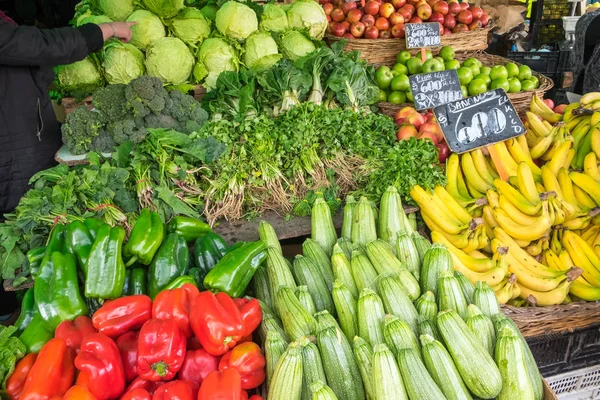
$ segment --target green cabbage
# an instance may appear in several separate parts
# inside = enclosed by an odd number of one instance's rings
[[[168,84],[177,85],[187,82],[194,65],[194,57],[184,42],[177,38],[167,37],[155,41],[148,49],[146,53],[146,67],[148,75],[160,78],[164,84]]]
[[[328,25],[327,17],[321,5],[317,2],[313,0],[297,0],[291,4],[287,12],[289,24],[292,29],[297,29],[299,30],[308,29],[310,36],[316,39],[321,39],[324,35]]]
[[[153,42],[166,36],[164,25],[158,17],[149,11],[145,10],[136,10],[131,14],[127,20],[127,22],[137,22],[137,24],[131,28],[133,33],[130,43],[142,50],[146,50]]]
[[[76,27],[89,23],[97,24],[108,23],[110,23],[114,21],[107,16],[105,15],[92,15],[92,12],[88,10],[86,13],[78,17],[75,24]]]
[[[276,42],[269,34],[262,32],[258,32],[251,35],[247,40],[245,44],[245,63],[248,68],[255,71],[262,71],[268,69],[274,65],[282,56],[279,54]]]
[[[250,7],[235,1],[229,1],[223,4],[216,14],[216,28],[224,35],[237,40],[244,40],[249,37],[252,33],[258,30],[258,22],[256,14]]]
[[[310,53],[316,49],[315,45],[307,36],[302,33],[298,31],[289,31],[288,33],[284,34],[281,41],[282,51],[285,57],[293,61]]]
[[[211,34],[210,23],[198,8],[183,8],[171,23],[171,31],[180,39],[189,44],[194,45],[206,39]]]
[[[210,20],[214,22],[216,18],[216,14],[219,8],[217,5],[213,4],[208,4],[203,7],[200,10],[205,17]]]
[[[84,97],[92,92],[97,88],[103,85],[103,78],[95,62],[89,56],[87,58],[69,65],[63,65],[56,68],[56,77],[60,90],[75,97]]]
[[[107,82],[110,84],[127,84],[132,80],[144,74],[145,70],[144,63],[144,55],[138,48],[128,43],[125,43],[115,40],[106,44],[104,48],[103,63],[104,74]]]
[[[288,17],[286,13],[286,8],[287,6],[269,3],[264,6],[263,13],[261,19],[260,26],[261,30],[272,32],[281,32],[285,31],[289,29]]]
[[[104,14],[105,14],[114,21],[125,21],[134,10],[134,0],[98,0],[98,5]]]
[[[218,38],[209,38],[203,42],[198,52],[198,63],[194,69],[194,78],[198,81],[205,79],[205,86],[208,88],[214,88],[219,74],[224,71],[238,71],[239,65],[238,56],[234,48],[222,39]]]
[[[178,11],[184,7],[184,0],[142,0],[147,9],[151,11],[155,14],[162,18],[171,18],[177,15]]]

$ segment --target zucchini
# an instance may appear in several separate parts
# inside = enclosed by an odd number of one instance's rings
[[[398,237],[396,247],[396,253],[399,260],[404,263],[407,268],[413,275],[418,281],[420,278],[420,272],[421,264],[420,257],[417,250],[415,245],[411,238],[407,233],[403,233]]]
[[[498,396],[498,400],[527,400],[535,398],[535,392],[531,381],[527,372],[527,365],[519,337],[514,334],[513,329],[505,325],[498,333],[498,337],[495,348],[495,359],[496,363],[499,367],[502,378],[502,390]]]
[[[449,400],[473,400],[459,373],[450,355],[441,342],[428,335],[421,335],[420,340],[422,347],[422,355],[424,364],[430,375],[444,395]]]
[[[352,257],[352,255],[353,245],[349,238],[343,237],[338,239],[337,243],[344,252],[349,261]]]
[[[455,270],[454,273],[455,278],[457,279],[462,290],[464,296],[468,304],[473,304],[473,295],[475,287],[469,278],[468,278],[458,270]]]
[[[416,231],[411,233],[411,238],[419,255],[420,261],[420,265],[422,265],[424,261],[424,256],[428,249],[432,246],[431,242]]]
[[[287,335],[291,340],[295,340],[303,336],[308,336],[315,333],[316,326],[316,322],[312,315],[307,312],[300,303],[290,288],[286,287],[281,287],[276,295],[276,301],[277,307],[280,311],[283,327]]]
[[[361,246],[365,246],[369,243],[377,239],[376,219],[375,210],[369,201],[366,197],[361,197],[353,211],[353,215],[351,233],[351,240],[353,243]]]
[[[419,336],[427,335],[432,336],[436,340],[441,341],[442,339],[437,328],[435,321],[422,316],[420,315],[418,325],[418,332]]]
[[[269,280],[265,266],[261,264],[257,269],[254,275],[253,280],[254,294],[256,298],[266,304],[270,309],[274,309],[273,299],[271,295]]]
[[[320,352],[327,381],[329,385],[339,399],[350,400],[365,400],[365,394],[358,366],[354,357],[351,346],[341,331],[335,328],[331,327],[320,331],[316,334],[318,348]],[[268,397],[275,399],[284,399],[284,397]]]
[[[266,247],[271,247],[278,251],[278,252],[283,255],[281,246],[276,233],[272,225],[267,222],[263,220],[259,224],[258,231],[260,240],[264,243]]]
[[[265,303],[262,300],[258,299],[257,300],[261,308],[263,317],[273,317],[277,319],[278,321],[278,318],[274,311]]]
[[[363,382],[365,391],[368,399],[375,399],[373,389],[373,372],[372,368],[373,354],[372,347],[362,338],[356,335],[353,340],[353,351]]]
[[[425,317],[435,323],[438,312],[438,307],[436,301],[435,296],[432,291],[427,291],[420,296],[415,303],[415,307],[419,315]]]
[[[378,274],[389,273],[397,273],[401,270],[407,268],[396,256],[388,243],[380,239],[368,243],[365,247],[366,254],[376,270]]]
[[[275,369],[268,393],[268,399],[280,399],[301,400],[303,372],[302,355],[301,349],[299,344],[295,342],[289,345],[287,349],[280,358]]]
[[[443,271],[453,270],[453,261],[450,253],[444,245],[438,244],[437,243],[432,245],[430,249],[425,254],[421,269],[421,276],[420,283],[422,291],[431,291],[435,295],[437,295],[437,282],[440,275]]]
[[[412,213],[407,216],[407,220],[406,224],[407,226],[407,230],[409,230],[412,232],[416,231],[417,229],[417,223],[416,214],[414,213]]]
[[[281,287],[286,287],[292,289],[296,289],[296,284],[291,271],[286,260],[283,255],[273,248],[267,248],[266,270],[270,285],[270,292],[274,307],[274,309],[281,318],[281,312],[276,303],[276,295]]]
[[[373,372],[373,398],[377,400],[382,399],[407,400],[409,399],[400,371],[392,353],[388,347],[384,344],[379,344],[374,347],[373,354],[372,368]]]
[[[314,317],[316,321],[316,332],[332,327],[341,330],[341,328],[338,323],[337,320],[326,311],[322,311],[315,314]]]
[[[317,242],[322,247],[326,254],[330,257],[334,246],[337,240],[337,236],[329,206],[322,196],[319,196],[315,201],[312,208],[311,219],[311,238]]]
[[[309,238],[304,241],[302,246],[303,254],[309,259],[315,263],[321,272],[330,291],[333,285],[334,277],[331,264],[331,259],[319,244],[315,241]]]
[[[324,277],[316,264],[310,259],[301,255],[297,255],[294,260],[293,265],[293,270],[296,281],[299,285],[306,285],[315,305],[316,311],[326,310],[335,316],[335,309],[330,291]]]
[[[465,299],[461,288],[452,271],[450,270],[446,270],[441,273],[438,282],[438,309],[443,311],[448,310],[454,310],[464,319],[466,318],[467,310],[467,303]]]
[[[258,329],[258,334],[262,341],[266,340],[269,331],[277,331],[282,337],[285,341],[287,346],[288,338],[280,320],[276,317],[263,315],[263,317]]]
[[[356,204],[355,198],[351,195],[346,196],[346,203],[343,210],[343,220],[341,232],[341,236],[346,239],[351,240],[353,219],[353,214]]]
[[[287,343],[278,331],[268,331],[266,337],[264,348],[265,352],[266,372],[267,376],[266,381],[267,389],[271,383],[278,362],[281,357],[285,351],[287,347]]]
[[[397,358],[399,370],[404,382],[407,394],[411,400],[431,400],[444,399],[445,397],[440,389],[429,373],[418,353],[414,349],[408,348],[400,350]]]
[[[404,288],[400,283],[396,275],[394,274],[381,275],[377,280],[377,286],[378,292],[382,300],[384,307],[386,313],[394,315],[402,319],[416,332],[419,315],[411,300],[406,293]]]
[[[395,316],[391,315],[386,315],[385,317],[383,331],[384,339],[386,344],[395,356],[398,356],[400,350],[408,348],[414,349],[420,355],[420,346],[417,338],[414,333],[406,322]]]
[[[336,308],[339,324],[347,339],[350,341],[358,334],[357,317],[357,304],[349,289],[340,281],[336,280],[334,283],[332,294],[334,304]]]
[[[373,346],[384,342],[382,327],[385,315],[382,301],[375,291],[369,288],[366,288],[362,290],[357,303],[357,309],[358,331],[360,336]]]
[[[315,304],[311,295],[308,290],[308,288],[305,284],[300,286],[297,286],[294,292],[299,302],[302,306],[308,313],[308,314],[313,315],[317,312]]]
[[[469,304],[467,312],[467,317],[465,321],[471,331],[479,340],[484,347],[485,347],[489,354],[493,356],[494,352],[494,348],[496,341],[496,337],[493,323],[489,317],[481,312],[478,307],[473,304]]]
[[[375,284],[378,275],[368,258],[358,250],[354,250],[351,262],[351,269],[353,278],[359,292],[366,288],[371,288]]]
[[[331,258],[332,268],[335,279],[343,283],[346,287],[352,294],[355,299],[358,299],[359,292],[353,278],[352,273],[352,269],[350,260],[338,244],[336,244],[333,249],[333,253]]]
[[[306,337],[302,337],[297,341],[300,345],[302,354],[303,375],[302,392],[302,400],[310,400],[312,397],[311,385],[314,383],[319,381],[326,382],[326,379],[319,351],[316,345]]]
[[[458,370],[465,384],[469,389],[473,395],[483,399],[488,399],[496,397],[500,392],[502,388],[502,378],[498,369],[492,358],[487,351],[479,341],[471,332],[467,325],[455,311],[441,311],[437,317],[437,322],[438,328],[446,346],[453,359]]]
[[[400,195],[394,186],[389,186],[382,196],[380,203],[379,226],[379,237],[389,243],[395,249],[398,238],[400,235],[406,233],[406,229],[404,225],[405,216]]]
[[[311,392],[310,400],[338,400],[338,398],[330,387],[325,384],[321,381],[316,381],[311,384],[310,388]]]
[[[478,281],[475,285],[475,289],[473,295],[473,302],[481,311],[481,312],[489,317],[491,317],[496,314],[500,313],[500,307],[495,293],[488,283],[483,281]]]

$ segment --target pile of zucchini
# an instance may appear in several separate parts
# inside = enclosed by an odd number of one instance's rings
[[[404,213],[399,195],[393,186],[383,194],[379,211],[365,197],[356,202],[350,198],[344,209],[342,236],[338,240],[328,205],[321,199],[316,200],[312,212],[312,235],[302,246],[303,253],[291,262],[285,258],[275,232],[265,221],[260,224],[259,235],[268,248],[266,265],[261,266],[253,280],[254,294],[263,307],[263,321],[259,329],[267,363],[267,383],[264,393],[268,400],[301,400],[482,399],[541,400],[543,396],[542,378],[527,344],[514,322],[501,313],[494,291],[483,281],[475,285],[454,269],[450,252],[441,244],[432,245],[415,230],[414,224]]]

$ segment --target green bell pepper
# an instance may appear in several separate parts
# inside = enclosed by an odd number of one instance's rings
[[[31,249],[26,253],[26,261],[29,265],[29,269],[32,276],[33,277],[37,276],[41,262],[43,259],[46,252],[46,246],[42,246],[37,248]]]
[[[64,231],[65,226],[61,224],[56,224],[51,232],[46,246],[43,255],[42,260],[39,259],[41,250],[31,250],[31,259],[29,260],[32,273],[32,277],[35,279],[39,273],[39,267],[45,258],[50,258],[51,254],[56,251],[61,252],[65,252],[65,248]],[[31,266],[32,263],[36,264],[34,272],[34,266]]]
[[[85,296],[103,299],[116,299],[122,295],[126,270],[121,256],[122,246],[125,236],[125,232],[123,228],[117,226],[112,228],[106,224],[98,230],[97,237],[92,247],[87,265],[87,275],[85,285]]]
[[[191,268],[188,272],[188,275],[194,278],[195,283],[202,292],[203,288],[203,278],[200,269],[196,267],[193,267],[195,268]]]
[[[147,280],[147,274],[145,269],[139,268],[135,268],[129,271],[130,278],[129,287],[127,295],[133,295],[146,294],[147,292],[146,286]]]
[[[80,267],[85,277],[87,274],[87,262],[94,240],[93,236],[83,222],[79,221],[73,221],[65,227],[65,243],[67,251],[76,256],[78,266]]]
[[[163,290],[170,290],[182,287],[185,284],[192,284],[196,286],[196,282],[195,278],[189,275],[184,275],[175,279],[162,289]]]
[[[54,337],[54,330],[51,331],[47,329],[40,314],[36,312],[31,321],[24,331],[20,334],[19,339],[25,346],[28,353],[38,353],[47,342]]]
[[[21,311],[19,316],[13,325],[16,327],[19,334],[23,332],[31,322],[34,316],[37,312],[37,306],[35,301],[34,292],[34,288],[30,288],[26,291],[22,300],[21,307]]]
[[[244,293],[254,274],[260,265],[266,258],[266,247],[262,241],[248,242],[236,249],[226,254],[206,276],[204,280],[204,287],[208,290],[224,292],[234,298],[241,297]]]
[[[91,235],[94,240],[96,239],[98,230],[106,223],[101,220],[96,218],[87,218],[84,222],[85,227],[87,228]]]
[[[165,232],[165,226],[159,214],[151,211],[147,209],[143,209],[138,220],[136,221],[128,241],[124,247],[123,252],[124,256],[130,258],[125,266],[130,266],[136,261],[144,265],[149,265],[160,246],[163,240]]]
[[[199,271],[199,284],[202,285],[204,278],[208,273],[227,252],[229,247],[226,241],[219,235],[213,232],[210,232],[205,235],[197,239],[194,246],[194,262]]]
[[[40,270],[34,286],[34,294],[38,309],[41,316],[47,329],[53,332],[60,323],[65,320],[72,320],[79,316],[88,314],[88,310],[80,293],[79,288],[75,256],[71,254],[63,254],[56,251],[49,257],[45,257],[40,267]]]
[[[192,242],[210,232],[211,232],[211,227],[206,223],[198,219],[184,216],[176,216],[168,223],[168,233],[176,233],[180,235],[188,242]]]
[[[152,299],[171,282],[175,279],[183,275],[187,272],[189,263],[189,251],[185,239],[177,233],[170,233],[163,242],[153,260],[149,268],[148,275],[148,294]]]

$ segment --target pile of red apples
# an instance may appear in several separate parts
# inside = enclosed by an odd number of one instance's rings
[[[431,140],[438,150],[438,159],[440,163],[444,163],[450,154],[450,150],[440,127],[433,113],[430,109],[422,114],[412,107],[408,106],[397,111],[393,119],[399,128],[396,136],[399,141],[414,138],[424,140]]]
[[[363,7],[359,2],[339,0],[319,0],[323,7],[328,19],[330,33],[335,36],[353,39],[359,38],[376,39],[405,38],[405,23],[439,22],[440,26],[440,34],[445,35],[461,32],[466,32],[484,27],[488,24],[489,20],[488,14],[480,7],[470,7],[467,2],[460,3],[456,0],[366,0]]]

